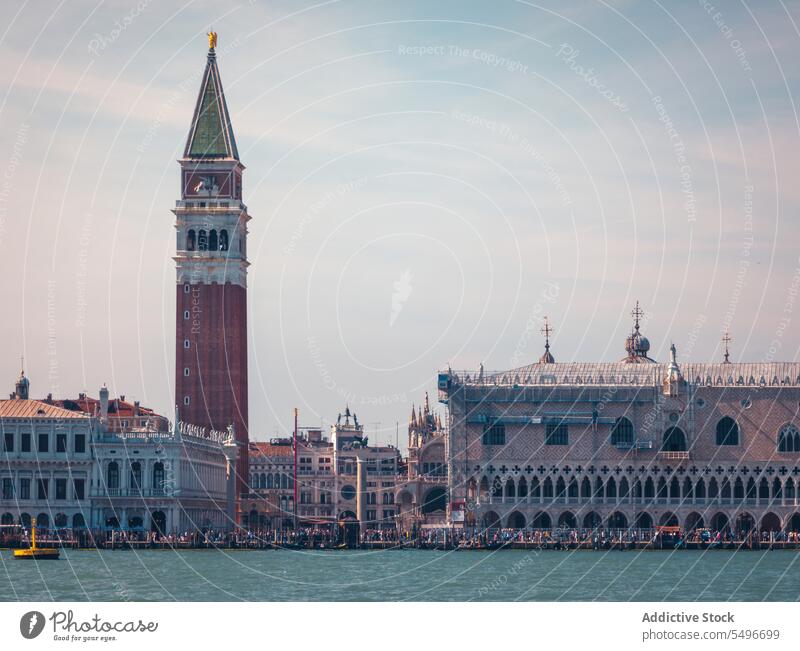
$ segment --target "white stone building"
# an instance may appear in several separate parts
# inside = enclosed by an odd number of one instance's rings
[[[29,382],[22,371],[9,400],[0,400],[0,435],[3,447],[0,469],[0,521],[3,525],[20,524],[28,528],[34,516],[39,526],[46,527],[83,529],[91,520],[90,481],[92,474],[92,441],[97,431],[97,420],[84,412],[75,412],[37,400],[29,400]]]
[[[101,390],[100,432],[93,445],[95,460],[92,483],[93,529],[122,529],[135,532],[149,531],[166,534],[196,531],[231,529],[236,515],[230,497],[233,477],[226,455],[226,448],[236,448],[236,444],[228,444],[221,435],[199,430],[182,432],[180,425],[165,433],[141,428],[120,432],[105,431],[103,424],[107,419],[108,391]]]
[[[0,524],[29,526],[34,516],[40,528],[75,529],[91,528],[96,534],[119,529],[141,533],[155,531],[167,534],[210,529],[229,530],[236,518],[235,477],[236,445],[228,440],[228,434],[212,433],[196,428],[168,427],[166,432],[156,421],[148,420],[146,426],[122,428],[110,426],[108,389],[102,387],[96,413],[88,413],[81,408],[67,409],[48,400],[30,400],[28,380],[22,372],[9,399],[0,401],[0,439],[3,449],[0,459]]]

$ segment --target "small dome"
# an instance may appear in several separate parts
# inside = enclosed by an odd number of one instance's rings
[[[641,351],[646,353],[650,348],[650,344],[649,340],[645,337],[640,337],[638,343],[638,349]]]

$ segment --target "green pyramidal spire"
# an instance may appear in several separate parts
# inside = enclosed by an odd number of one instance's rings
[[[216,40],[209,49],[207,61],[184,154],[184,158],[230,158],[238,160],[239,156],[226,103],[216,59],[215,46]]]

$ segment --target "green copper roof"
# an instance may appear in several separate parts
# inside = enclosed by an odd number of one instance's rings
[[[185,157],[196,158],[239,158],[216,62],[216,57],[212,49],[209,55],[199,95],[185,152]]]

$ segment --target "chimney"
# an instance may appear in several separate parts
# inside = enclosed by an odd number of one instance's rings
[[[106,386],[104,384],[99,391],[100,407],[100,417],[102,422],[107,422],[108,418],[108,414],[109,392]]]
[[[140,403],[137,399],[137,401],[134,401],[133,416],[138,416],[140,412]]]

